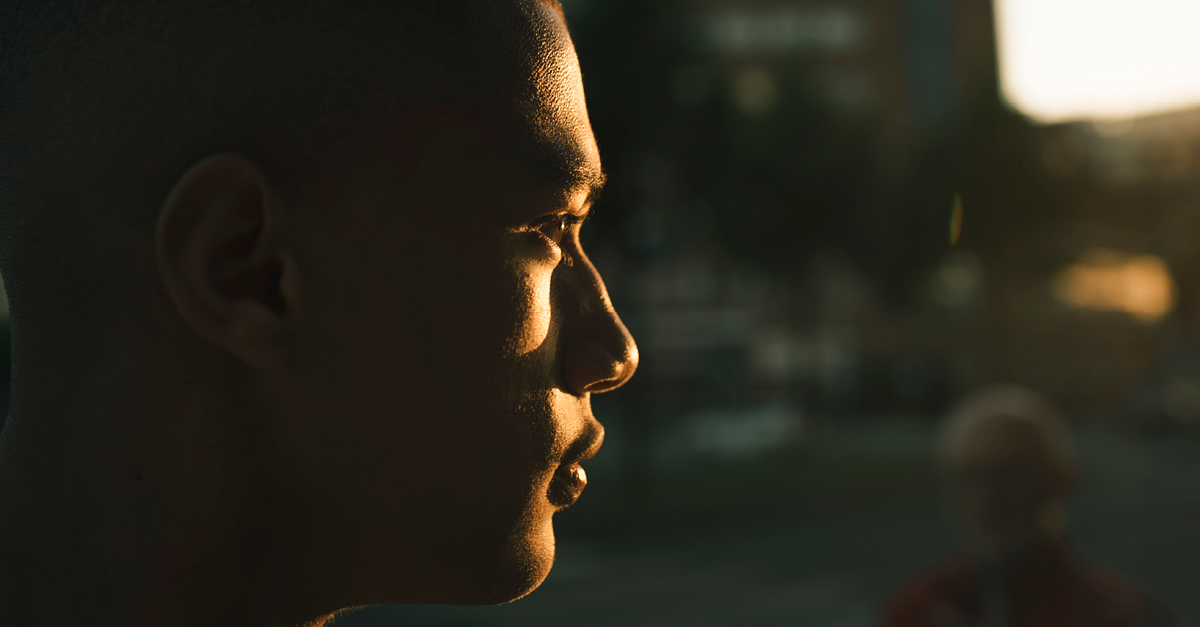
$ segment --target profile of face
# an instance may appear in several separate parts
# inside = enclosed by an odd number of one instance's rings
[[[194,167],[176,187],[167,205],[184,208],[160,221],[159,256],[169,290],[191,325],[256,371],[252,395],[270,419],[254,436],[257,470],[277,492],[279,506],[296,511],[315,563],[363,602],[498,603],[524,596],[545,578],[554,560],[553,515],[573,502],[587,480],[578,464],[598,451],[604,431],[590,409],[590,396],[622,386],[638,365],[637,349],[610,302],[603,281],[581,246],[578,233],[603,176],[586,109],[577,59],[560,14],[536,1],[509,16],[528,36],[497,37],[514,47],[511,108],[437,106],[396,111],[394,128],[381,124],[370,151],[346,151],[320,173],[283,192],[253,163],[232,155],[217,155]],[[205,282],[205,272],[222,277],[209,292],[188,286]],[[205,231],[195,220],[213,220],[214,206],[226,222]],[[214,306],[197,308],[192,292],[210,293]],[[204,206],[207,218],[187,217],[192,206]],[[210,309],[225,312],[212,323]]]
[[[994,415],[973,423],[959,434],[946,463],[947,487],[951,505],[975,548],[987,554],[998,554],[1023,542],[1053,534],[1058,521],[1048,520],[1059,508],[1069,492],[1070,476],[1050,462],[1044,439],[1030,421],[1007,415]]]

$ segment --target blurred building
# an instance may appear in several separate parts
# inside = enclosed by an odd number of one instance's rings
[[[982,269],[970,251],[936,251],[901,308],[882,301],[887,281],[863,266],[858,251],[879,227],[872,214],[892,212],[927,144],[966,125],[973,102],[997,103],[993,28],[989,3],[943,0],[898,3],[875,0],[764,2],[689,0],[662,18],[680,48],[665,91],[675,115],[718,120],[725,161],[695,164],[696,154],[673,154],[670,146],[658,146],[633,164],[640,187],[625,228],[645,255],[645,265],[635,274],[633,323],[643,344],[647,412],[663,423],[658,436],[685,442],[709,442],[691,431],[724,433],[730,443],[741,423],[764,450],[783,448],[817,436],[836,418],[863,414],[930,415],[962,387],[974,383],[979,373],[968,351],[983,301]],[[739,247],[740,225],[760,221],[783,238],[755,232],[745,236],[750,249],[787,251],[765,259]],[[844,212],[843,235],[832,234],[823,242],[811,223]],[[861,153],[847,157],[826,156],[834,143],[857,145]],[[698,235],[688,232],[714,212],[716,226]],[[688,182],[688,170],[710,169],[704,181]],[[828,126],[827,137],[812,139],[813,125]],[[708,454],[720,454],[721,444],[696,444]],[[788,232],[817,234],[816,241],[787,237]],[[937,220],[950,208],[951,195],[944,196]],[[939,228],[940,249],[950,248]],[[733,455],[747,446],[733,443]],[[718,190],[703,188],[722,180]]]
[[[1044,203],[1047,216],[1009,239],[1009,250],[1022,260],[997,258],[995,265],[1005,268],[1005,289],[992,313],[1006,338],[996,357],[1004,370],[1052,392],[1080,417],[1160,429],[1189,429],[1200,416],[1200,361],[1197,357],[1197,340],[1200,329],[1200,259],[1196,244],[1200,225],[1200,152],[1200,110],[1188,110],[1136,119],[1102,123],[1079,122],[1032,129],[1028,160],[1038,164],[1055,194]]]
[[[715,489],[696,468],[741,468],[748,483],[809,473],[808,463],[852,438],[870,440],[874,458],[921,459],[923,442],[905,435],[932,428],[950,400],[970,387],[994,381],[1020,382],[1046,392],[1075,420],[1131,428],[1189,429],[1190,416],[1200,417],[1200,366],[1190,339],[1200,327],[1200,285],[1192,242],[1197,210],[1195,115],[1184,113],[1098,127],[1089,123],[1038,125],[1005,105],[999,90],[992,5],[978,0],[716,0],[628,1],[575,0],[567,6],[580,52],[591,114],[611,178],[596,221],[587,227],[588,244],[642,350],[642,367],[609,415],[611,443],[632,492],[652,492],[656,482],[689,481],[692,487],[659,491],[675,496]],[[863,491],[886,485],[884,477],[863,475]]]
[[[795,0],[789,1],[690,0],[697,52],[707,56],[709,70],[728,77],[734,102],[745,115],[763,115],[775,106],[780,81],[785,81],[794,63],[805,63],[813,92],[846,112],[878,119],[888,140],[912,139],[915,133],[952,124],[971,99],[995,97],[995,50],[990,2],[958,0],[915,0],[909,3],[880,0]],[[694,98],[696,74],[687,69],[679,75],[679,98]]]

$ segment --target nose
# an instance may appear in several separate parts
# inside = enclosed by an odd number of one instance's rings
[[[567,309],[571,316],[564,328],[563,378],[567,388],[572,394],[601,393],[618,388],[630,379],[638,366],[639,355],[636,343],[613,307],[600,274],[585,256],[577,252],[578,261],[572,268]]]

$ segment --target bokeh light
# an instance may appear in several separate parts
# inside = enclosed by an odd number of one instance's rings
[[[1057,298],[1068,305],[1085,309],[1125,312],[1144,322],[1153,322],[1159,320],[1173,309],[1176,289],[1163,259],[1153,255],[1130,255],[1102,249],[1092,249],[1086,253],[1081,260],[1063,270],[1054,281],[1054,291]]]

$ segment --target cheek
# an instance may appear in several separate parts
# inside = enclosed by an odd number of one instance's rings
[[[531,354],[548,345],[553,329],[553,318],[551,304],[551,272],[534,270],[515,270],[508,282],[510,295],[507,301],[512,308],[511,317],[512,322],[505,357],[517,358]]]

